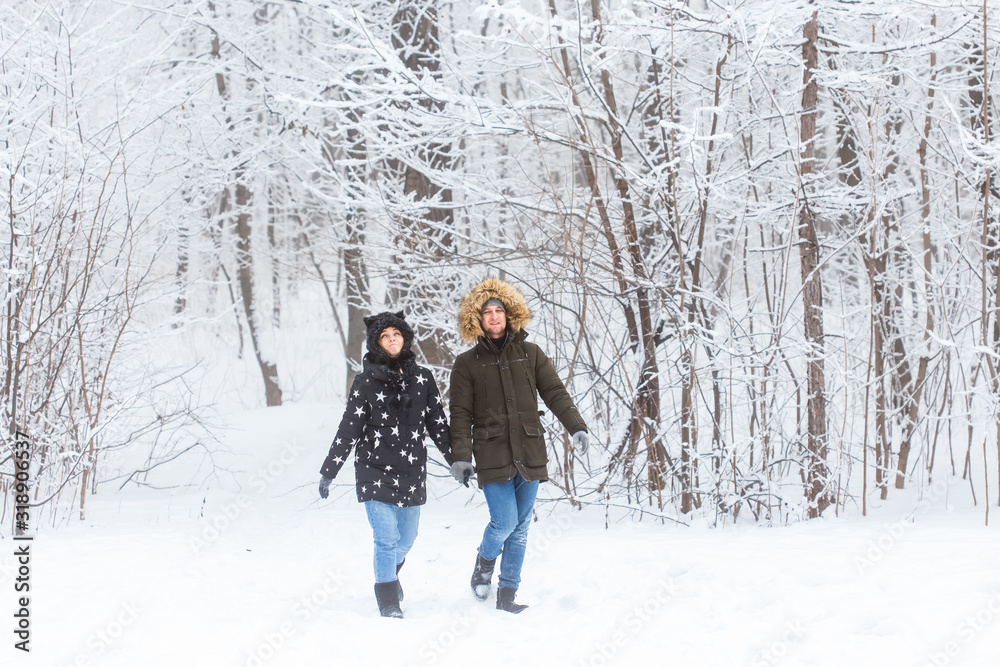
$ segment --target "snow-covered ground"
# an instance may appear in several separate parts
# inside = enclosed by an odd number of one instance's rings
[[[400,576],[406,595],[403,620],[379,618],[373,596],[370,528],[354,494],[350,465],[336,482],[328,501],[318,500],[317,472],[341,415],[329,405],[293,405],[232,415],[222,439],[232,453],[218,461],[234,471],[201,489],[103,491],[91,499],[86,521],[42,531],[32,543],[31,654],[15,651],[12,633],[0,653],[4,665],[275,667],[541,664],[577,666],[628,665],[892,665],[996,665],[1000,653],[1000,509],[985,528],[983,506],[972,507],[967,482],[942,483],[919,498],[914,492],[898,492],[867,516],[831,517],[786,527],[670,525],[611,516],[609,527],[602,507],[578,511],[560,504],[539,503],[518,600],[532,605],[523,615],[508,615],[474,599],[467,583],[487,513],[481,493],[460,487],[444,476],[433,479],[417,542]],[[13,607],[15,560],[7,539],[0,572],[6,618]]]

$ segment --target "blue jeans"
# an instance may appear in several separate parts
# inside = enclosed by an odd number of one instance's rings
[[[491,560],[503,554],[500,565],[499,586],[517,590],[521,579],[520,575],[526,551],[527,534],[532,518],[532,512],[538,489],[539,481],[527,482],[518,473],[511,481],[488,483],[482,487],[487,503],[490,515],[490,521],[485,531],[479,550],[482,559]]]
[[[420,512],[420,506],[403,507],[372,500],[364,503],[374,539],[374,566],[376,583],[385,583],[397,580],[396,567],[407,555],[417,536]]]

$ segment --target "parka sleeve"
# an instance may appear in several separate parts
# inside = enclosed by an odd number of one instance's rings
[[[427,410],[425,420],[426,429],[437,447],[441,452],[446,462],[450,466],[454,461],[451,451],[450,429],[438,388],[432,374],[428,371],[422,371],[429,380],[429,385],[427,397]]]
[[[545,405],[549,408],[571,434],[583,430],[588,430],[586,425],[561,379],[559,377],[554,365],[541,349],[536,346],[535,368],[536,388]]]
[[[472,442],[473,408],[473,385],[468,366],[460,356],[453,367],[450,379],[449,393],[451,416],[450,432],[452,456],[454,460],[471,462],[473,457]]]
[[[363,376],[359,374],[355,377],[338,431],[320,471],[322,476],[331,479],[335,477],[343,466],[352,449],[360,440],[363,436],[365,424],[369,416],[370,408],[363,391]]]

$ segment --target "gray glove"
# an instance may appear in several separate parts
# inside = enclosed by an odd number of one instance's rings
[[[322,477],[319,486],[319,494],[322,499],[326,499],[329,494],[329,488],[333,478]]]
[[[450,471],[451,475],[459,482],[468,488],[470,479],[475,470],[474,466],[469,461],[455,461],[451,466]]]
[[[589,433],[585,430],[580,430],[573,434],[572,433],[571,442],[573,447],[582,455],[586,454],[589,447]]]

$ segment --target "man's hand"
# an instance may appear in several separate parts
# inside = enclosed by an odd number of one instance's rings
[[[329,488],[333,478],[322,477],[319,486],[319,494],[322,499],[326,499],[329,494]]]
[[[586,454],[589,447],[589,436],[588,432],[584,430],[581,430],[571,435],[571,440],[572,446],[582,455]]]
[[[474,466],[469,461],[455,461],[450,468],[451,475],[459,482],[468,488],[470,479],[475,470]]]

